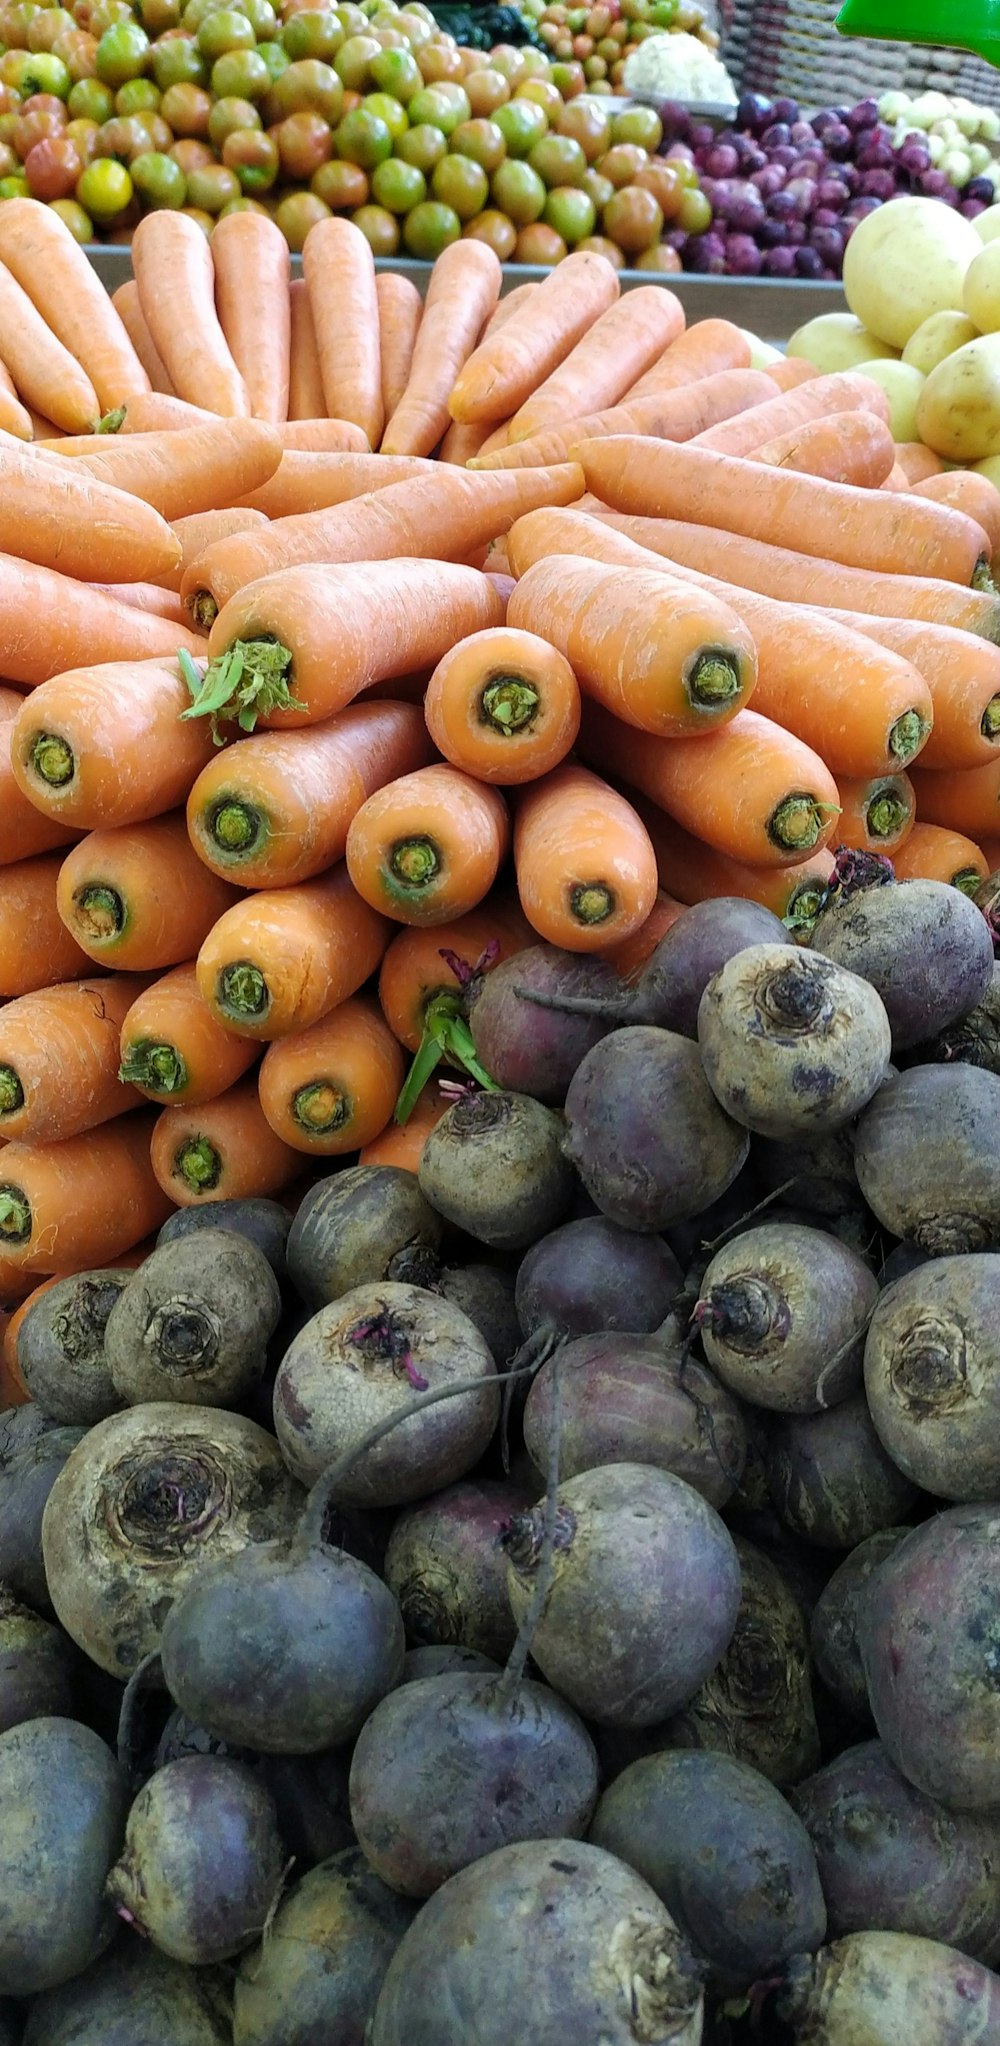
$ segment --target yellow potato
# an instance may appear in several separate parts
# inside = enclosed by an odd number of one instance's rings
[[[1000,235],[1000,204],[994,204],[975,217],[973,224],[976,233],[984,244],[991,242],[996,236]]]
[[[925,380],[917,410],[918,437],[941,456],[958,463],[969,464],[1000,453],[1000,334],[988,334],[970,343],[946,358]]]
[[[922,323],[903,350],[902,363],[915,367],[925,376],[950,354],[978,337],[979,329],[966,314],[948,310],[934,314]]]
[[[787,354],[807,360],[824,374],[854,369],[872,360],[884,358],[895,359],[899,352],[874,337],[851,312],[835,312],[817,316],[800,327],[793,335],[787,345]]]
[[[964,284],[964,304],[966,313],[982,334],[1000,331],[1000,240],[993,240],[985,245],[969,267]]]
[[[881,387],[889,402],[890,413],[889,424],[893,439],[898,443],[912,442],[918,438],[917,423],[917,409],[925,380],[918,369],[901,361],[889,361],[879,360],[865,365],[864,374]]]
[[[906,197],[890,201],[862,221],[849,238],[844,255],[843,282],[849,308],[874,335],[901,350],[920,326],[934,312],[963,309],[964,274],[983,247],[970,221],[937,200]]]
[[[757,370],[766,369],[768,365],[783,359],[781,350],[762,339],[747,329],[740,329],[751,350],[750,368]]]
[[[982,474],[1000,490],[1000,455],[985,458],[971,465],[976,472]]]

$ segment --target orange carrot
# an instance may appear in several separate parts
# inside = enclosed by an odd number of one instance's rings
[[[465,914],[483,900],[493,885],[509,843],[509,819],[505,803],[497,791],[446,765],[433,765],[399,778],[375,792],[356,813],[348,830],[346,856],[349,875],[360,896],[375,909],[399,922],[426,925],[440,924]]]
[[[729,320],[708,318],[684,330],[632,386],[627,395],[632,400],[678,388],[729,369],[749,369],[752,353],[746,335]]]
[[[298,421],[324,417],[326,412],[321,369],[308,286],[303,277],[293,281],[290,287],[290,366],[288,415],[290,420]]]
[[[930,477],[912,485],[913,494],[949,506],[974,520],[986,532],[990,545],[991,559],[1000,551],[1000,492],[988,477],[969,471],[960,470]]]
[[[185,628],[139,610],[56,571],[0,554],[0,643],[3,647],[3,664],[11,680],[30,685],[43,682],[73,666],[92,662],[175,656],[179,646],[192,653],[204,652],[204,640]]]
[[[301,1156],[272,1131],[260,1105],[255,1076],[248,1076],[213,1100],[195,1107],[174,1105],[163,1110],[154,1124],[150,1146],[150,1165],[164,1196],[178,1206],[272,1195],[300,1172]]]
[[[192,782],[213,755],[211,733],[201,723],[181,721],[191,697],[177,660],[111,663],[66,671],[33,691],[24,701],[10,732],[11,762],[18,787],[46,818],[84,830],[138,823],[163,814],[183,802]]]
[[[515,898],[495,894],[465,916],[427,930],[413,925],[397,931],[384,954],[379,977],[379,1001],[390,1030],[404,1047],[416,1054],[427,1034],[444,1037],[443,1026],[464,1017],[466,990],[477,978],[534,943],[534,934]],[[445,1057],[449,1055],[448,1042],[444,1043]]]
[[[111,1264],[124,1252],[159,1228],[170,1210],[170,1201],[157,1186],[150,1162],[151,1117],[145,1112],[126,1115],[58,1143],[38,1145],[11,1143],[3,1151],[3,1188],[0,1194],[0,1288],[6,1271],[47,1273],[53,1270],[100,1268]]]
[[[0,1132],[6,1139],[34,1144],[61,1141],[104,1123],[138,1103],[138,1095],[119,1080],[119,1036],[126,1014],[145,984],[140,977],[121,974],[62,983],[25,995],[0,1011]]]
[[[450,422],[437,453],[437,460],[461,466],[482,450],[487,441],[493,439],[485,424],[460,426],[457,422]],[[498,300],[483,330],[481,340],[497,332],[528,300],[538,287],[534,282],[515,287]]]
[[[145,372],[153,393],[171,394],[174,388],[153,341],[140,304],[138,287],[133,278],[129,278],[111,294],[112,303],[125,329],[137,357]]]
[[[251,888],[280,888],[314,876],[343,857],[349,825],[357,810],[378,787],[429,763],[434,753],[419,707],[404,703],[382,702],[350,705],[326,724],[297,731],[261,733],[207,762],[191,789],[187,807],[188,832],[197,854],[214,872]]]
[[[117,311],[83,251],[61,218],[48,206],[31,199],[13,199],[0,216],[0,261],[30,298],[38,313],[90,380],[102,411],[119,404],[132,393],[149,390],[149,380]]]
[[[269,1046],[259,1073],[259,1097],[265,1115],[274,1132],[295,1150],[326,1156],[343,1155],[375,1139],[389,1124],[404,1077],[403,1053],[374,1003],[352,998],[306,1030]]]
[[[775,470],[689,444],[665,448],[635,436],[618,436],[582,445],[578,450],[588,487],[615,510],[685,520],[706,527],[717,526],[776,546],[801,546],[807,553],[850,566],[888,573],[912,573],[971,585],[989,550],[982,528],[961,514],[916,498],[891,499],[808,476]]]
[[[262,213],[246,211],[219,218],[212,232],[210,247],[215,269],[215,294],[218,316],[228,347],[246,388],[253,417],[276,424],[287,418],[290,359],[289,251],[286,239],[272,219]]]
[[[753,415],[722,423],[698,437],[698,445],[738,457],[748,455],[774,437],[832,415],[863,411],[888,423],[889,401],[878,386],[860,372],[842,372],[811,379],[791,392],[775,395],[765,404],[755,409]]]
[[[122,1020],[119,1045],[119,1078],[156,1103],[196,1106],[221,1094],[241,1078],[259,1054],[253,1040],[235,1034],[221,1024],[199,992],[193,960],[172,969],[137,995]]]
[[[359,428],[339,422],[323,422],[330,426],[342,427],[343,448],[337,450],[319,451],[291,449],[285,452],[276,471],[266,483],[239,501],[265,514],[269,520],[280,520],[326,509],[407,478],[430,473],[436,465],[416,458],[392,457],[367,452],[367,443]]]
[[[383,424],[378,304],[372,248],[359,228],[351,221],[334,216],[316,223],[307,235],[302,254],[303,272],[309,291],[327,415],[353,422],[362,429],[373,449],[379,445]]]
[[[177,566],[180,549],[157,511],[87,473],[82,462],[66,462],[9,438],[0,442],[0,544],[7,552],[82,580],[149,581]]]
[[[569,503],[580,494],[582,476],[575,464],[510,477],[488,476],[434,464],[434,474],[422,474],[333,509],[274,522],[266,531],[217,543],[188,572],[181,591],[197,622],[209,626],[217,609],[255,580],[306,564],[464,558],[506,530],[522,512],[544,503]]]
[[[101,409],[90,378],[55,334],[11,272],[0,262],[0,356],[23,402],[71,433],[87,429],[95,425]]]
[[[65,857],[59,876],[57,894],[59,913],[67,929],[92,961],[128,971],[156,971],[188,959],[238,893],[203,866],[189,844],[182,814],[175,812],[143,823],[93,831]]]
[[[942,460],[921,442],[896,443],[896,462],[906,475],[911,487],[943,472],[944,466]]]
[[[199,991],[220,1022],[247,1037],[269,1041],[307,1028],[354,993],[378,966],[392,930],[388,920],[374,912],[355,891],[343,864],[325,874],[288,890],[264,891],[245,897],[222,916],[202,943],[196,966]]]
[[[90,961],[60,919],[57,903],[57,885],[63,858],[62,852],[53,851],[4,866],[0,891],[0,999],[15,998],[88,972]]]
[[[543,939],[571,951],[599,951],[634,936],[651,914],[657,893],[656,863],[649,837],[631,805],[597,776],[577,764],[564,764],[540,781],[519,792],[515,811],[514,854],[519,900],[530,923]]]
[[[437,666],[427,687],[424,709],[428,730],[439,752],[452,764],[480,780],[510,785],[537,779],[564,760],[575,742],[580,720],[579,688],[572,668],[562,653],[534,632],[498,627],[469,636],[451,649]]]
[[[181,580],[189,565],[215,541],[238,533],[250,531],[265,525],[265,514],[247,507],[235,507],[191,514],[170,523],[181,546],[181,563],[179,569],[163,580],[173,590],[179,591]]]
[[[799,740],[753,710],[746,710],[703,739],[665,740],[638,733],[589,701],[584,708],[580,749],[584,758],[645,794],[690,831],[730,857],[755,866],[788,866],[823,848],[837,829],[839,803],[837,786],[823,762]]]
[[[648,833],[655,852],[660,886],[684,905],[731,896],[757,901],[794,927],[806,928],[815,919],[834,868],[833,855],[823,848],[802,861],[785,867],[755,867],[727,857],[691,834],[646,797],[630,791],[630,798]]]
[[[894,462],[894,443],[888,426],[874,414],[858,411],[829,415],[783,433],[749,451],[750,459],[772,466],[791,469],[832,481],[869,489],[881,487],[891,473]]]
[[[22,791],[15,778],[11,757],[11,740],[14,722],[25,700],[17,691],[0,688],[0,867],[71,844],[79,834],[38,810]]]
[[[961,772],[916,770],[913,781],[920,821],[961,832],[981,844],[1000,830],[1000,758],[984,766]]]
[[[995,837],[981,836],[979,843],[987,862],[989,873],[993,875],[1000,867],[1000,839]]]
[[[474,469],[514,469],[531,468],[575,459],[574,449],[588,441],[627,433],[667,441],[686,441],[713,424],[764,403],[772,388],[763,373],[750,370],[728,370],[638,397],[630,393],[619,405],[543,430],[531,438],[489,452],[487,445],[469,464]]]
[[[165,587],[161,582],[107,583],[92,582],[89,586],[136,610],[164,619],[178,627],[186,627],[188,621],[178,592]]]
[[[282,459],[281,442],[271,426],[259,419],[219,418],[205,425],[148,435],[107,436],[100,452],[75,459],[67,472],[74,478],[83,472],[150,505],[167,521],[230,506],[261,486],[276,471]],[[234,215],[236,221],[254,216]]]
[[[155,345],[178,396],[197,403],[224,416],[249,415],[250,403],[246,387],[234,362],[216,313],[214,264],[208,240],[197,223],[179,211],[160,210],[146,214],[133,231],[131,257],[142,310]]]
[[[953,885],[970,895],[974,895],[981,881],[987,878],[990,868],[981,847],[963,834],[920,821],[914,824],[905,842],[892,857],[897,880],[929,879]]]
[[[379,314],[381,394],[384,418],[390,420],[408,382],[414,349],[423,311],[423,300],[415,284],[400,273],[386,271],[376,275],[376,294]]]
[[[527,439],[549,427],[618,404],[684,329],[684,307],[671,291],[651,284],[626,293],[606,309],[568,354],[518,410],[508,424],[509,443]]]
[[[603,950],[600,955],[626,980],[634,980],[652,955],[661,939],[683,913],[686,906],[659,888],[652,909],[645,921],[632,936]]]
[[[834,837],[837,844],[859,850],[884,853],[891,856],[904,842],[913,826],[915,815],[915,790],[906,774],[871,777],[839,777],[840,815]]]
[[[508,625],[545,635],[568,660],[584,692],[633,727],[668,738],[700,736],[735,715],[753,692],[758,672],[753,639],[734,613],[714,598],[685,587],[657,568],[620,569],[566,555],[541,560],[521,576],[508,605]]]
[[[821,374],[813,364],[801,358],[786,356],[779,361],[766,364],[766,372],[781,391],[791,391],[803,384],[813,380]]]
[[[151,393],[131,401],[112,416],[122,422],[115,430],[125,437],[139,433],[176,431],[184,427],[205,426],[217,421],[218,414],[176,398]],[[369,444],[360,429],[343,420],[328,419],[325,415],[319,418],[269,421],[285,452],[330,453],[348,451],[366,452]],[[67,446],[61,441],[54,451],[63,453],[99,451],[108,438],[106,432],[96,436],[77,436]]]
[[[908,478],[896,459],[894,459],[892,468],[880,486],[884,490],[908,492],[911,488]]]
[[[31,415],[21,402],[9,370],[0,362],[0,429],[16,438],[29,442],[33,439],[33,427]]]
[[[434,1080],[422,1090],[405,1123],[391,1121],[379,1135],[360,1150],[358,1162],[362,1165],[387,1165],[417,1173],[425,1144],[431,1132],[452,1103]]]
[[[285,727],[321,723],[343,708],[367,685],[435,663],[450,646],[470,632],[503,622],[503,604],[492,583],[478,571],[449,563],[396,559],[356,563],[348,567],[298,567],[248,585],[220,611],[209,640],[210,665],[201,694],[187,715],[237,720],[245,730],[256,723]]]
[[[28,412],[32,428],[32,441],[36,445],[40,442],[50,443],[66,437],[66,430],[26,403],[25,408]],[[8,376],[11,372],[5,371]]]
[[[498,299],[503,274],[497,256],[485,242],[460,240],[444,250],[434,264],[406,387],[384,430],[380,447],[385,454],[429,455],[446,432],[449,422],[449,398],[475,349],[480,333]],[[510,333],[511,322],[502,331]]]
[[[830,611],[830,620],[861,634],[918,667],[930,691],[934,721],[919,760],[922,768],[959,769],[983,765],[995,756],[1000,738],[1000,650],[969,632],[917,620],[872,617],[863,613]]]
[[[474,351],[454,384],[449,405],[451,417],[459,422],[496,421],[510,417],[571,350],[602,312],[619,297],[618,275],[605,258],[588,251],[576,251],[545,278],[532,301]]]

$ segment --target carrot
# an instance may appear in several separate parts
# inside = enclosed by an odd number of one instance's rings
[[[570,663],[584,692],[631,726],[667,738],[699,736],[736,714],[754,690],[757,668],[753,638],[735,614],[716,599],[685,587],[658,568],[621,569],[563,554],[541,560],[521,576],[508,605],[508,625],[544,634]]]
[[[107,437],[100,452],[73,460],[69,473],[74,477],[83,472],[150,505],[167,521],[229,506],[255,490],[275,473],[282,459],[281,443],[273,429],[261,419],[221,418],[204,425],[145,436]],[[231,220],[254,218],[247,215],[233,215]]]
[[[3,664],[10,679],[30,685],[43,682],[73,666],[86,663],[176,655],[178,645],[194,655],[204,651],[204,640],[182,627],[137,609],[56,571],[0,554],[0,643],[3,647]]]
[[[194,961],[178,965],[137,995],[122,1019],[119,1041],[119,1078],[156,1103],[195,1106],[215,1098],[239,1080],[259,1055],[253,1041],[235,1034],[220,1023],[199,992]]]
[[[838,781],[841,812],[835,836],[836,843],[858,850],[884,853],[891,856],[905,840],[913,826],[915,815],[915,791],[907,775],[901,774],[870,777],[841,777]]]
[[[140,977],[123,974],[65,982],[28,994],[8,1004],[0,1014],[0,1132],[5,1138],[34,1144],[61,1141],[104,1123],[136,1104],[139,1097],[119,1080],[119,1037],[126,1013],[145,985]]]
[[[914,824],[905,842],[892,857],[897,880],[929,879],[953,885],[970,895],[974,895],[981,881],[987,878],[990,870],[987,860],[980,846],[962,834],[921,822]]]
[[[562,761],[575,743],[580,717],[579,690],[574,672],[565,656],[535,632],[498,627],[469,636],[449,650],[433,672],[424,701],[427,728],[439,752],[455,766],[480,780],[508,785],[537,779]]]
[[[100,405],[89,377],[58,338],[9,269],[0,262],[0,356],[22,401],[58,426],[74,433],[94,426],[100,413]]]
[[[572,450],[586,442],[612,435],[631,434],[668,441],[685,441],[717,422],[764,403],[772,389],[763,373],[750,370],[728,370],[638,397],[631,394],[611,408],[542,431],[531,438],[491,452],[485,447],[469,464],[474,469],[511,469],[532,468],[576,458]]]
[[[397,558],[461,559],[506,531],[517,516],[541,503],[569,503],[580,494],[583,478],[577,465],[568,464],[512,477],[487,476],[434,464],[434,469],[322,512],[276,521],[265,531],[216,543],[187,574],[181,591],[198,623],[211,624],[215,610],[254,580],[307,563],[390,561]]]
[[[906,475],[911,487],[935,475],[943,473],[944,465],[941,459],[921,442],[897,443],[895,461]]]
[[[237,720],[243,729],[252,729],[255,722],[284,727],[321,723],[343,708],[368,684],[435,663],[450,646],[470,632],[503,622],[503,604],[492,584],[477,571],[454,564],[400,559],[356,563],[348,567],[301,566],[251,584],[230,600],[219,614],[209,640],[210,663],[201,694],[185,715]]]
[[[602,312],[619,297],[618,275],[603,256],[577,250],[544,279],[532,301],[476,349],[457,378],[449,403],[451,417],[460,422],[496,421],[510,417],[571,350]]]
[[[358,896],[342,863],[324,875],[288,890],[264,891],[243,898],[221,917],[201,945],[196,964],[198,988],[219,1022],[247,1037],[269,1040],[305,1029],[352,995],[379,966],[392,926]]]
[[[8,1271],[46,1272],[105,1267],[162,1225],[171,1204],[158,1187],[150,1163],[151,1117],[144,1112],[129,1114],[53,1145],[10,1144],[3,1152],[4,1185],[0,1197],[0,1275]]]
[[[577,764],[565,764],[519,793],[515,810],[514,856],[519,898],[527,919],[544,940],[572,951],[599,951],[635,935],[651,914],[657,893],[656,863],[649,837],[629,802],[594,774]]]
[[[86,830],[142,823],[182,804],[194,778],[213,756],[211,733],[202,725],[180,719],[191,697],[177,660],[110,663],[67,671],[40,686],[25,699],[10,732],[11,765],[20,791],[49,819]]]
[[[429,455],[444,435],[450,422],[449,401],[474,351],[483,328],[498,300],[503,273],[497,256],[485,242],[460,240],[444,250],[433,266],[406,387],[384,429],[381,445],[384,454]],[[512,321],[501,331],[510,332]]]
[[[82,580],[135,581],[153,580],[177,565],[180,550],[176,541],[156,511],[86,473],[81,462],[60,463],[58,458],[11,439],[0,441],[0,546],[9,553]]]
[[[387,1165],[417,1173],[425,1144],[431,1131],[452,1104],[448,1095],[435,1082],[431,1082],[421,1091],[404,1125],[391,1120],[381,1133],[361,1149],[358,1160],[360,1165]]]
[[[65,857],[59,876],[56,900],[63,923],[92,961],[125,970],[156,971],[188,958],[236,897],[236,891],[202,866],[188,840],[182,813],[175,812],[143,823],[93,831]]]
[[[111,293],[112,304],[119,316],[138,359],[145,372],[153,393],[172,394],[173,386],[153,341],[140,303],[138,286],[131,277]]]
[[[259,1074],[259,1097],[267,1121],[278,1136],[298,1151],[329,1156],[355,1151],[378,1136],[391,1120],[404,1075],[403,1053],[374,1003],[352,998],[305,1031],[272,1044],[265,1054]]]
[[[823,762],[802,742],[753,710],[745,710],[705,739],[676,741],[638,734],[596,705],[585,703],[580,750],[586,759],[647,795],[687,829],[727,856],[755,866],[788,866],[826,845],[836,829],[839,804],[837,786]]]
[[[755,409],[753,416],[722,423],[698,437],[698,445],[739,457],[750,454],[775,436],[834,415],[863,411],[888,423],[889,402],[880,388],[860,372],[842,372],[813,378],[793,391],[772,396],[768,402]]]
[[[79,834],[38,810],[17,785],[11,760],[11,740],[14,722],[25,700],[18,691],[0,688],[0,867],[71,844]]]
[[[692,445],[660,447],[630,435],[584,444],[578,451],[588,487],[617,511],[683,518],[699,526],[717,526],[772,545],[801,547],[809,554],[850,566],[888,573],[914,573],[970,585],[981,571],[989,546],[981,527],[958,512],[917,499],[897,500],[791,472],[781,472]]]
[[[92,582],[89,586],[136,610],[164,619],[176,626],[186,627],[188,621],[178,592],[164,587],[162,583],[137,582],[133,583],[100,583]]]
[[[289,292],[290,312],[290,363],[288,415],[290,420],[299,421],[325,417],[326,411],[321,369],[308,286],[303,277],[292,281]]]
[[[205,426],[217,421],[218,414],[176,398],[152,393],[131,401],[111,416],[113,422],[121,421],[97,436],[77,437],[68,449],[60,442],[57,452],[95,452],[106,440],[108,430],[128,436],[138,433],[175,431],[184,427]],[[269,421],[285,452],[329,453],[347,451],[367,451],[368,443],[360,429],[343,420],[328,419],[325,415],[319,418]]]
[[[704,571],[708,563],[730,583],[785,602],[791,593],[797,605],[850,609],[880,617],[918,619],[962,629],[1000,643],[1000,600],[993,596],[915,574],[899,575],[856,569],[724,531],[665,519],[639,518],[601,512],[595,516],[671,561],[676,567]]]
[[[933,708],[933,722],[919,761],[923,769],[973,768],[994,759],[1000,737],[1000,649],[966,631],[918,620],[872,617],[863,613],[830,611],[832,624],[846,626],[918,667],[930,692]]]
[[[790,391],[814,379],[821,374],[813,364],[804,359],[786,356],[779,361],[769,363],[765,370],[781,391]]]
[[[961,832],[981,844],[1000,830],[1000,758],[984,766],[961,772],[917,770],[913,782],[920,821]]]
[[[508,426],[509,442],[527,439],[555,424],[618,404],[684,330],[684,308],[674,294],[661,286],[642,286],[623,295],[602,313],[569,353],[515,413]]]
[[[407,384],[416,340],[423,312],[423,299],[415,284],[408,277],[386,270],[376,276],[376,294],[379,316],[380,354],[380,383],[384,419],[390,420]]]
[[[154,1124],[150,1146],[151,1169],[164,1196],[178,1206],[274,1194],[300,1172],[301,1156],[270,1129],[260,1104],[255,1077],[251,1074],[208,1103],[194,1107],[173,1105],[163,1110]]]
[[[350,820],[375,789],[430,762],[434,753],[419,707],[404,703],[383,702],[351,705],[325,724],[295,731],[261,733],[207,762],[192,787],[186,808],[189,837],[200,858],[216,873],[251,888],[285,887],[318,874],[343,857]]]
[[[485,424],[462,426],[452,420],[437,452],[437,460],[462,466],[474,455],[481,452],[486,442],[493,439]],[[484,328],[480,340],[495,333],[525,304],[538,287],[534,282],[515,287],[498,300]]]
[[[990,545],[991,559],[1000,551],[1000,493],[989,479],[972,471],[960,470],[930,477],[912,485],[913,495],[949,506],[971,518],[986,532]]]
[[[250,403],[246,387],[234,362],[216,312],[214,263],[208,240],[196,222],[179,211],[161,210],[147,213],[133,230],[131,256],[141,307],[155,345],[178,396],[197,403],[224,416],[249,415]]]
[[[987,862],[988,868],[991,874],[1000,869],[1000,840],[995,837],[981,836],[979,843]]]
[[[215,297],[219,321],[234,362],[244,381],[253,418],[277,424],[287,418],[290,362],[290,261],[287,241],[273,220],[264,214],[246,210],[218,219],[211,235],[210,247],[215,269]]]
[[[868,489],[880,487],[891,472],[894,461],[894,443],[888,426],[874,414],[857,411],[829,415],[778,435],[749,451],[750,459],[770,466],[790,469],[837,482]]]
[[[433,765],[399,778],[374,793],[355,814],[348,831],[346,857],[350,877],[360,896],[375,909],[405,924],[436,925],[462,915],[480,903],[491,889],[508,847],[509,817],[500,793],[447,765]]]
[[[515,896],[492,895],[475,909],[454,921],[427,929],[412,925],[397,931],[384,954],[379,975],[379,1001],[387,1023],[401,1044],[415,1054],[429,1037],[441,1044],[441,1056],[450,1057],[459,1040],[452,1034],[452,1025],[464,1023],[466,991],[479,977],[532,944],[535,936]],[[453,1063],[461,1064],[461,1051]]]
[[[287,450],[270,480],[241,499],[240,503],[263,513],[272,521],[324,510],[409,478],[432,473],[434,464],[414,458],[385,456],[371,453],[359,428],[343,426],[344,448],[326,451]],[[341,422],[324,422],[339,427]]]
[[[12,377],[4,364],[0,361],[0,430],[29,443],[33,437],[33,428],[31,416],[19,399]]]
[[[658,888],[655,901],[648,917],[632,936],[608,947],[600,955],[626,980],[634,979],[651,956],[660,940],[683,913],[686,906]]]
[[[0,886],[0,999],[16,998],[87,972],[91,962],[60,919],[57,903],[57,884],[64,856],[57,850],[5,865]]]
[[[894,458],[893,466],[880,486],[884,490],[908,492],[911,487],[905,473],[898,463]]]
[[[364,431],[371,447],[378,448],[384,421],[382,402],[378,299],[376,295],[374,261],[370,245],[355,223],[336,216],[317,222],[306,237],[302,252],[303,274],[309,289],[327,415],[352,421]]]
[[[181,563],[179,569],[161,580],[169,584],[170,589],[179,591],[180,583],[188,566],[215,541],[242,532],[248,532],[265,525],[265,514],[246,507],[234,507],[222,510],[217,509],[188,515],[172,522],[172,529],[181,546]]]
[[[628,795],[646,829],[654,849],[660,886],[685,906],[719,897],[735,896],[757,901],[794,925],[806,926],[814,920],[834,866],[833,855],[825,848],[810,854],[805,860],[781,868],[748,865],[720,853],[682,827],[658,805],[629,788]]]
[[[30,298],[38,313],[90,380],[103,410],[121,403],[130,393],[149,390],[149,380],[119,315],[83,251],[59,216],[48,206],[31,199],[13,199],[0,218],[0,261]]]
[[[749,369],[752,352],[746,334],[732,322],[724,319],[707,318],[684,330],[634,383],[627,395],[631,400],[675,389],[729,369]]]
[[[26,407],[32,427],[32,440],[35,445],[41,442],[48,444],[67,437],[64,429],[26,403]]]

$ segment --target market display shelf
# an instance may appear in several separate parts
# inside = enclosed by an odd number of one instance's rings
[[[709,317],[725,317],[772,343],[783,344],[805,321],[822,313],[847,309],[840,283],[685,275],[659,275],[646,271],[621,272],[622,290],[659,281],[674,289],[685,307],[689,323]],[[109,293],[132,276],[128,245],[93,244],[87,253]],[[400,272],[412,278],[423,294],[433,267],[427,262],[398,258],[376,259],[376,269]],[[541,267],[505,265],[503,292],[529,280],[540,281],[550,273]],[[301,258],[292,257],[293,275],[301,275]]]

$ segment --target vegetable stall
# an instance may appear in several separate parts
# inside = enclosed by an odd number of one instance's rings
[[[328,208],[291,252],[283,221],[247,205],[205,224],[183,207],[137,208],[121,246],[86,253],[63,206],[17,191],[0,206],[0,2046],[718,2046],[967,2046],[1000,2036],[1000,1705],[998,1701],[1000,902],[1000,209],[909,187],[858,214],[839,281],[628,272],[600,245],[508,270],[488,238],[460,233],[424,265],[378,259],[364,223]]]

